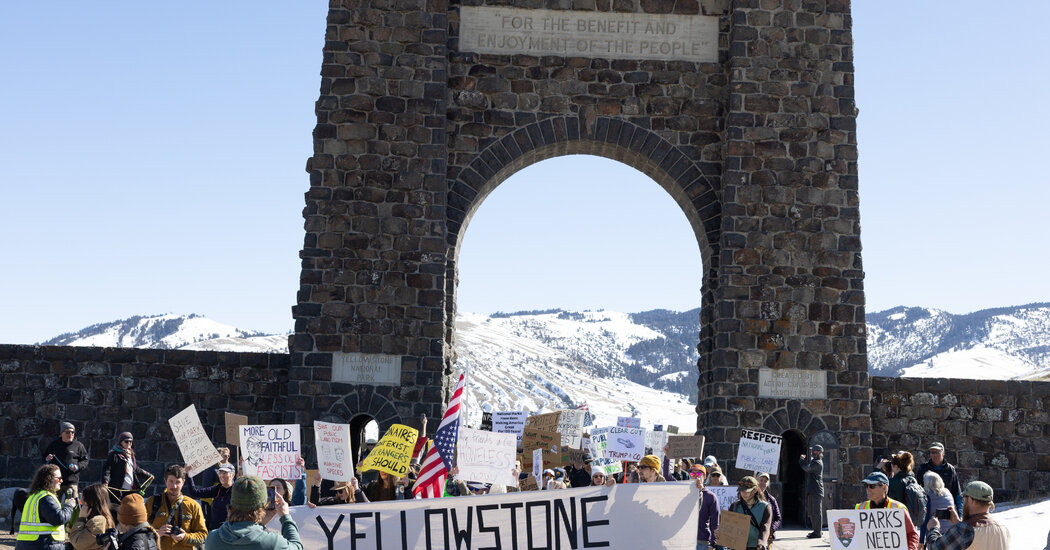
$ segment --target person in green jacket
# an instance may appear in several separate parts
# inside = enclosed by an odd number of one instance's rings
[[[265,507],[268,501],[265,481],[256,476],[244,476],[234,482],[227,520],[221,527],[209,533],[205,543],[205,550],[303,550],[297,526],[288,513],[288,502],[279,494],[275,494],[275,509],[280,518],[281,533],[267,532],[261,523],[266,512]]]

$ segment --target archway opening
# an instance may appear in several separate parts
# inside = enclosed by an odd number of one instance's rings
[[[779,502],[783,519],[783,525],[790,525],[804,526],[806,520],[804,512],[805,496],[805,474],[799,463],[800,456],[808,454],[808,447],[806,437],[798,430],[787,430],[783,435],[778,476],[781,498]]]
[[[455,262],[456,334],[454,341],[459,366],[482,371],[499,364],[499,372],[484,373],[492,383],[467,394],[467,425],[478,425],[483,410],[552,410],[588,404],[600,421],[616,421],[616,416],[641,416],[648,424],[671,424],[690,434],[694,431],[703,264],[700,240],[706,238],[688,219],[679,200],[667,190],[676,184],[667,177],[661,182],[619,161],[588,155],[567,155],[534,162],[501,182],[469,216],[470,231],[460,230]],[[610,398],[602,380],[620,377],[630,384],[623,392]],[[645,391],[654,389],[674,393],[658,397]]]
[[[354,460],[355,467],[364,459],[374,446],[377,440],[378,428],[378,424],[372,416],[367,414],[358,414],[349,421],[349,427],[351,442],[351,454]]]

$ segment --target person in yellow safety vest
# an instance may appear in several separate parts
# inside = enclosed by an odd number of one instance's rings
[[[65,524],[69,523],[74,514],[76,501],[72,496],[72,490],[67,490],[65,502],[60,502],[58,495],[63,479],[58,466],[51,464],[46,464],[39,467],[34,475],[27,500],[23,509],[15,546],[15,550],[64,550],[66,537]]]
[[[869,474],[863,481],[868,499],[864,502],[856,504],[855,509],[876,509],[897,508],[906,510],[903,514],[908,545],[908,550],[920,550],[919,534],[908,513],[906,505],[888,497],[889,480],[885,473],[878,470]]]

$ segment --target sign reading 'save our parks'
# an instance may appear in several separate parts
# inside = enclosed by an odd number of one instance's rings
[[[718,61],[718,18],[713,16],[570,11],[500,7],[460,6],[460,23],[459,51],[485,54],[581,57],[612,59],[658,60],[680,60],[711,63]]]
[[[190,406],[169,419],[169,424],[184,461],[186,469],[190,476],[196,475],[208,467],[221,461],[221,458],[203,427],[194,404]]]
[[[386,432],[362,463],[360,469],[362,471],[379,470],[398,477],[402,477],[406,475],[418,433],[416,429],[404,425],[394,424]]]
[[[777,369],[761,368],[759,372],[759,397],[799,399],[827,399],[827,371],[815,370],[789,369]]]
[[[401,356],[395,355],[338,352],[333,354],[332,381],[337,382],[356,384],[400,386],[401,382]]]

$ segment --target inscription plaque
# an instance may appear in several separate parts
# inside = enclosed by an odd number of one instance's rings
[[[461,6],[460,11],[459,51],[487,54],[583,57],[614,59],[654,60],[681,60],[712,63],[718,61],[718,18],[713,16],[593,12],[473,6]]]
[[[827,375],[825,371],[792,369],[772,369],[764,368],[759,370],[759,397],[806,399],[827,399]]]
[[[355,384],[388,385],[396,386],[401,384],[401,356],[393,355],[354,353],[333,353],[332,381]]]

